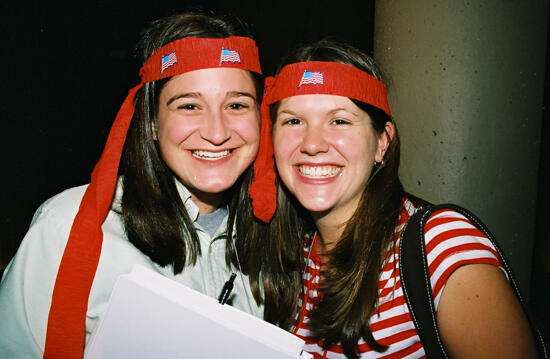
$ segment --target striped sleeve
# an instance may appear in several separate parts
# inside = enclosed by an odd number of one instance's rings
[[[434,301],[436,309],[442,292],[449,277],[458,267],[469,264],[490,264],[502,268],[497,251],[489,239],[463,215],[453,210],[438,210],[431,215],[425,227],[425,240]]]

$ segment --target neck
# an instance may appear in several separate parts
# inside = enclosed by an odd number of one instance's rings
[[[212,213],[221,206],[223,199],[223,192],[217,193],[211,193],[194,190],[191,193],[191,200],[196,204],[201,215],[208,214]]]
[[[320,266],[321,274],[319,279],[321,283],[325,281],[324,272],[327,268],[329,266],[330,254],[340,240],[347,221],[336,220],[329,215],[321,215],[318,213],[312,214],[317,228],[317,234],[316,253],[320,259]]]
[[[357,199],[342,205],[335,206],[325,211],[319,212],[310,212],[315,223],[320,237],[318,243],[318,249],[324,251],[319,253],[328,253],[333,249],[340,240],[345,227],[356,211],[359,205],[359,199]]]
[[[343,218],[335,215],[329,212],[330,213],[312,213],[312,215],[318,231],[318,241],[317,246],[319,254],[327,254],[334,248],[341,238],[343,232],[349,218]]]

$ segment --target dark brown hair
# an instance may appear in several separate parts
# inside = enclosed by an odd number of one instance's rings
[[[182,272],[186,265],[194,264],[200,254],[200,244],[192,220],[188,214],[176,188],[174,174],[161,157],[157,144],[153,139],[151,124],[157,122],[158,100],[161,89],[168,79],[164,79],[150,83],[146,83],[136,95],[134,116],[130,125],[121,161],[120,173],[122,180],[123,191],[121,207],[123,224],[129,241],[155,262],[162,266],[171,265],[175,274]],[[186,37],[213,38],[223,38],[231,36],[251,36],[244,24],[234,17],[220,17],[200,12],[176,14],[152,22],[143,32],[137,50],[143,64],[155,50],[172,41]],[[242,198],[253,176],[250,167],[225,195],[225,202],[221,204],[229,206],[228,242],[232,237],[234,220],[237,215],[237,204],[240,213],[252,212],[249,199],[241,203],[237,198]],[[255,83],[259,101],[261,100],[262,86],[258,75],[252,74]],[[232,258],[232,246],[228,244],[226,258]]]
[[[397,129],[386,153],[383,165],[373,171],[374,175],[363,192],[359,205],[348,222],[336,246],[329,254],[328,267],[322,274],[324,279],[320,287],[322,295],[309,316],[308,329],[322,341],[325,349],[336,343],[341,343],[346,357],[358,358],[358,343],[361,338],[374,350],[383,351],[387,348],[375,341],[368,320],[377,307],[379,278],[388,253],[392,246],[392,240],[404,193],[398,174],[400,151]],[[272,232],[269,238],[275,243],[264,243],[268,250],[263,252],[264,257],[255,269],[260,269],[264,285],[265,318],[288,329],[296,314],[297,299],[301,290],[304,244],[304,236],[315,229],[311,217],[286,190],[279,188],[279,206],[272,223]],[[306,61],[328,61],[348,64],[381,79],[381,75],[371,57],[348,45],[331,41],[324,40],[308,45],[299,47],[284,59],[279,68],[291,63]],[[374,129],[379,136],[384,132],[386,123],[393,120],[381,110],[359,101],[353,101],[369,115]]]

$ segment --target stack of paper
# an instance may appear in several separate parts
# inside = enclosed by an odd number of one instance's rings
[[[147,359],[176,358],[204,358],[279,359],[313,358],[309,353],[302,352],[304,341],[294,335],[258,318],[227,305],[221,305],[216,300],[161,275],[142,266],[136,265],[130,274],[120,276],[114,288],[106,311],[86,350],[86,359],[133,358]]]

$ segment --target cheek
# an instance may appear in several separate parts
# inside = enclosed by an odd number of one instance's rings
[[[260,131],[259,120],[255,115],[250,117],[238,119],[234,121],[232,127],[235,132],[244,140],[249,144],[258,146],[260,138]]]
[[[374,163],[374,158],[377,142],[375,137],[364,133],[359,132],[357,133],[352,133],[335,137],[332,142],[339,153],[340,153],[345,157],[351,159],[360,159],[368,161],[372,160]]]
[[[296,140],[295,135],[291,132],[278,129],[274,129],[272,133],[272,137],[274,150],[274,154],[276,162],[281,163],[289,159],[291,151],[295,146]]]
[[[178,143],[183,141],[193,132],[192,128],[184,123],[175,121],[159,121],[158,128],[158,139],[162,146],[162,142]]]
[[[183,141],[187,138],[200,127],[200,118],[186,118],[170,112],[165,109],[159,109],[157,132],[158,138],[160,143],[165,142],[178,143]]]
[[[291,131],[279,131],[275,130],[273,133],[273,140],[275,163],[280,177],[285,185],[290,186],[293,174],[292,160],[292,156],[298,152],[299,153],[300,136],[298,134]]]
[[[366,147],[364,141],[357,136],[353,136],[352,134],[345,134],[343,135],[335,136],[331,141],[336,150],[346,158],[354,158],[359,156],[364,157]]]

